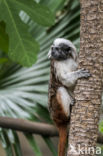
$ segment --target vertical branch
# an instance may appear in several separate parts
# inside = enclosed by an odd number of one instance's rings
[[[70,126],[68,150],[67,155],[70,156],[74,156],[76,153],[76,156],[87,155],[95,155],[95,150],[97,138],[98,126],[99,116],[99,112],[101,101],[102,86],[103,72],[103,23],[101,19],[103,16],[101,18],[100,7],[100,2],[102,2],[102,0],[80,0],[81,6],[81,13],[80,44],[79,64],[79,68],[84,68],[89,70],[92,75],[88,80],[84,79],[79,80],[75,89],[75,96],[76,102],[75,106],[73,106],[71,115],[71,119]],[[101,35],[102,32],[102,37]]]

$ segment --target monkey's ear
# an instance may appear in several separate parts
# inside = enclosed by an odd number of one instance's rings
[[[74,60],[76,61],[77,59],[77,54],[76,50],[73,49],[71,52],[71,54]]]

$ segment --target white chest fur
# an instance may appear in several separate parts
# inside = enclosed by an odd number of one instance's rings
[[[63,85],[64,86],[59,87],[57,91],[58,95],[59,94],[61,98],[61,103],[65,113],[68,116],[70,116],[70,105],[72,102],[72,90],[71,92],[70,87],[73,87],[75,83],[75,80],[74,82],[72,76],[67,77],[69,76],[67,75],[71,75],[72,72],[76,70],[77,70],[77,63],[72,59],[68,59],[64,61],[55,61],[54,63],[54,67],[56,72],[56,76]],[[63,87],[65,86],[68,88]]]
[[[55,61],[54,66],[54,67],[56,71],[56,76],[59,80],[62,76],[63,75],[67,73],[69,73],[76,70],[78,65],[77,64],[73,59],[66,59],[68,60],[60,61]]]

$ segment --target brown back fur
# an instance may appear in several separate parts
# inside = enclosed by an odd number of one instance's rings
[[[60,100],[56,100],[58,99],[57,96],[57,89],[62,86],[63,86],[60,82],[55,76],[55,72],[56,72],[54,68],[54,62],[52,59],[51,64],[50,78],[49,87],[49,109],[51,116],[57,127],[59,131],[59,139],[58,152],[58,156],[64,156],[67,137],[67,125],[69,120],[67,116],[65,114],[61,104]]]

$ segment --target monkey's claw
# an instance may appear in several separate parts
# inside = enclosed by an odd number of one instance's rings
[[[81,68],[81,75],[80,73],[81,77],[87,78],[91,76],[91,75],[89,71],[83,68],[82,70]]]
[[[75,101],[75,99],[72,99],[71,101],[71,105],[74,105]]]

